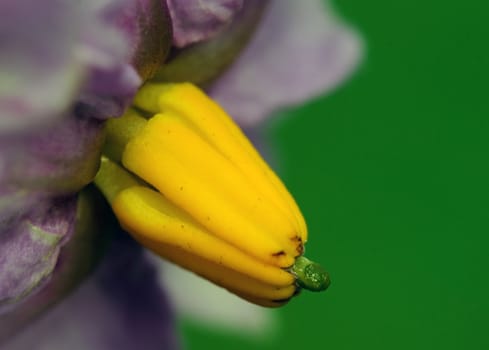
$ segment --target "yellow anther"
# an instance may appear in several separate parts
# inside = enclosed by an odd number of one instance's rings
[[[246,299],[266,306],[278,306],[290,299],[302,285],[297,283],[296,262],[303,251],[303,245],[307,239],[307,229],[301,213],[291,195],[239,128],[219,106],[192,84],[171,84],[145,85],[134,100],[135,109],[131,109],[122,118],[110,119],[107,128],[107,143],[100,171],[95,181],[109,201],[122,226],[141,243],[158,254],[204,277]],[[137,111],[153,115],[147,120]]]

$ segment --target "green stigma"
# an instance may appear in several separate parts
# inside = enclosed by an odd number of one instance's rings
[[[300,287],[308,290],[317,292],[326,290],[330,284],[330,278],[328,273],[318,264],[300,255],[296,260],[294,264],[291,269],[291,271],[296,277],[296,282]]]

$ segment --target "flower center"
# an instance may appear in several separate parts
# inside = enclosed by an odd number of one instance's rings
[[[134,107],[121,117],[109,120],[107,126],[107,140],[99,173],[94,181],[110,203],[122,227],[143,245],[165,258],[193,271],[198,274],[248,300],[266,306],[279,306],[286,302],[301,288],[323,291],[329,284],[329,277],[310,261],[301,257],[307,237],[307,228],[301,213],[294,200],[280,180],[264,161],[240,129],[219,106],[192,84],[149,84],[143,87],[135,98]]]

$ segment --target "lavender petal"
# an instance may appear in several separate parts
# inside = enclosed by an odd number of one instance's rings
[[[127,29],[123,30],[114,18],[123,11],[127,11],[127,6],[134,8],[134,0],[114,0],[74,2],[55,0],[38,1],[34,0],[7,0],[0,4],[2,19],[0,23],[0,115],[0,134],[5,135],[29,129],[34,130],[44,125],[58,121],[70,112],[79,93],[89,94],[94,78],[93,72],[106,72],[102,80],[104,85],[111,81],[111,97],[126,101],[128,95],[133,94],[142,81],[135,74],[129,75],[124,67],[131,61],[134,49],[130,41],[137,41],[136,35],[131,35],[131,30]],[[122,77],[115,76],[114,72],[124,73]],[[84,86],[88,79],[90,88]]]
[[[17,333],[22,331],[26,326],[55,304],[59,302],[73,291],[92,271],[103,255],[114,230],[118,227],[109,207],[103,200],[102,195],[91,186],[82,191],[78,197],[75,231],[69,242],[62,246],[53,272],[48,282],[35,293],[16,304],[14,308],[0,315],[0,344],[5,342]]]
[[[39,350],[62,349],[80,350],[89,349],[97,350],[128,349],[167,349],[172,350],[178,348],[178,341],[173,322],[173,312],[169,306],[167,298],[158,285],[154,268],[144,258],[142,249],[128,237],[121,237],[114,241],[106,258],[93,277],[84,284],[72,295],[51,310],[35,323],[25,328],[23,332],[6,344],[6,349],[12,350],[34,348]]]
[[[0,2],[0,11],[2,18],[0,25],[0,32],[2,36],[0,43],[0,115],[0,130],[9,132],[30,126],[36,126],[59,117],[59,114],[67,109],[83,77],[83,69],[76,56],[76,45],[83,16],[76,16],[82,4],[49,0],[41,2],[34,0],[9,0]],[[23,25],[18,25],[21,18]]]
[[[78,110],[79,116],[67,117],[49,128],[39,130],[23,135],[18,135],[0,138],[0,194],[9,193],[13,196],[19,196],[23,193],[31,192],[28,196],[34,193],[49,194],[60,194],[76,192],[92,180],[98,168],[103,138],[102,122],[86,117],[91,114],[86,110]]]
[[[125,23],[133,23],[134,19],[131,20],[132,16],[136,16],[138,27],[137,40],[132,42],[133,57],[132,63],[141,77],[143,81],[149,80],[163,63],[169,52],[172,44],[172,34],[171,21],[168,7],[166,1],[156,0],[137,0],[136,9],[129,13],[127,11],[118,16],[120,22]]]
[[[39,203],[27,214],[19,218],[15,221],[4,224],[0,233],[0,282],[0,312],[4,312],[46,283],[53,271],[57,261],[61,246],[68,240],[73,233],[76,209],[76,197],[50,199]]]
[[[329,8],[325,8],[323,1],[317,0],[311,1],[273,0],[266,14],[252,41],[228,72],[223,75],[210,90],[210,94],[243,126],[251,126],[263,120],[279,107],[289,106],[317,96],[331,90],[347,78],[358,64],[362,53],[362,42],[353,30],[338,20]]]
[[[235,15],[243,7],[243,0],[212,0],[208,1],[190,0],[167,0],[168,5],[173,26],[173,41],[175,46],[179,47],[183,47],[196,42],[207,40],[213,36],[229,23],[232,21]]]
[[[131,103],[138,88],[141,84],[141,79],[134,67],[129,64],[122,64],[110,70],[106,70],[92,69],[88,83],[77,99],[77,109],[79,113],[81,109],[88,117],[102,120],[120,116]]]
[[[241,52],[248,43],[256,28],[269,1],[267,0],[248,0],[244,2],[243,7],[236,15],[233,21],[216,35],[210,39],[173,51],[171,57],[157,72],[154,78],[155,81],[170,82],[190,82],[204,87],[209,85],[213,81],[226,69]]]

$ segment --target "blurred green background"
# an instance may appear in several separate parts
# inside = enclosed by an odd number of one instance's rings
[[[367,44],[367,53],[363,64],[353,78],[332,94],[286,113],[285,118],[267,128],[267,137],[282,157],[279,172],[301,206],[311,231],[306,255],[323,263],[331,273],[333,282],[329,291],[323,294],[305,294],[277,312],[284,322],[281,332],[273,341],[259,342],[233,335],[213,333],[184,322],[182,326],[188,349],[379,349],[489,349],[489,220],[489,169],[488,165],[489,137],[489,102],[487,84],[489,76],[489,1],[387,1],[340,0],[333,2],[338,11],[363,34]]]

